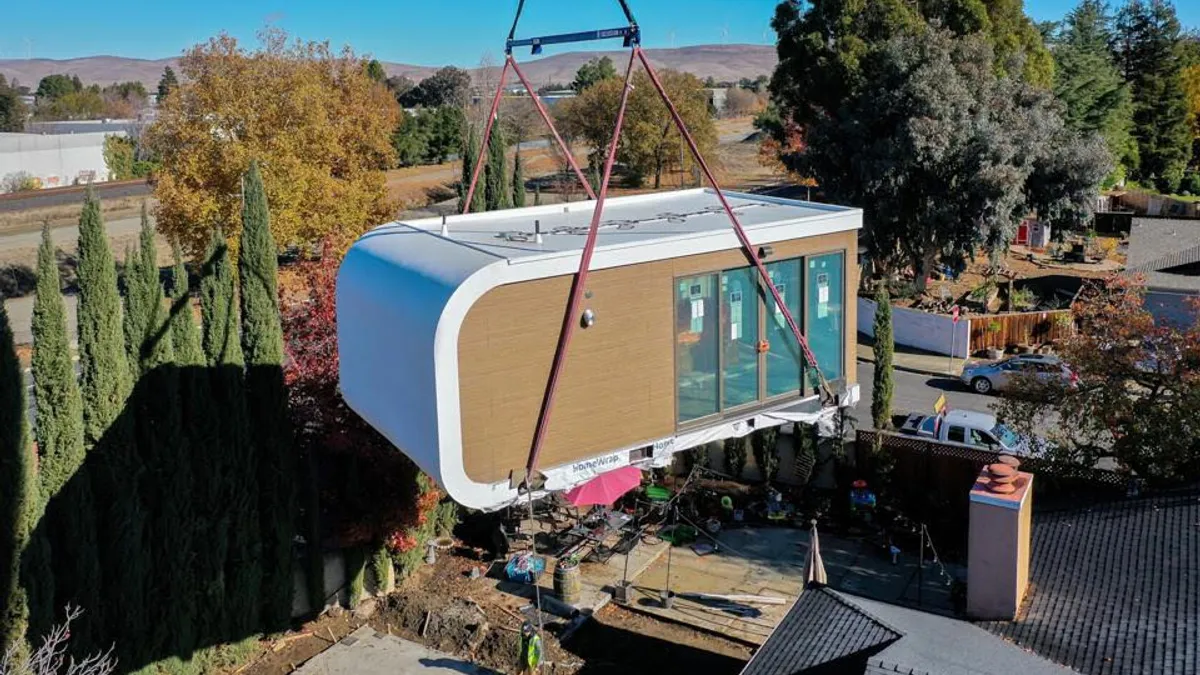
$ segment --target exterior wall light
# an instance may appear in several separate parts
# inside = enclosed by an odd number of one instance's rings
[[[595,314],[591,308],[583,310],[581,321],[582,328],[589,328],[595,324]]]
[[[763,246],[759,248],[758,253],[760,259],[765,259],[774,254],[772,246]]]

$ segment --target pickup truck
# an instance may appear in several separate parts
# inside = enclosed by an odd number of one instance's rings
[[[901,433],[929,438],[942,442],[985,450],[990,450],[1020,456],[1031,455],[1032,443],[997,421],[993,414],[955,409],[947,412],[938,425],[938,416],[915,413],[909,415],[899,430]]]

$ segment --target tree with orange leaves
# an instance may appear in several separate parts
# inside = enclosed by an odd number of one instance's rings
[[[212,231],[219,226],[229,238],[235,256],[240,234],[242,179],[252,160],[258,160],[272,212],[272,234],[279,245],[308,245],[330,237],[348,244],[355,236],[388,218],[391,210],[386,198],[384,169],[395,164],[391,136],[399,121],[399,107],[384,85],[367,76],[366,61],[347,48],[337,53],[326,43],[290,41],[282,31],[270,30],[260,33],[261,46],[252,52],[224,33],[188,50],[179,62],[183,81],[160,105],[158,118],[148,131],[147,140],[161,161],[156,187],[158,230],[182,243],[192,254],[200,254],[209,242]]]
[[[1104,459],[1114,460],[1118,466],[1151,483],[1168,484],[1200,480],[1200,321],[1186,327],[1158,324],[1143,305],[1144,287],[1140,280],[1118,276],[1086,288],[1071,311],[1076,330],[1059,348],[1061,356],[1077,377],[1070,381],[1054,378],[1044,381],[1025,376],[1012,390],[1020,395],[1004,398],[996,412],[1017,431],[1032,434],[1046,428],[1050,459],[1091,466]]]

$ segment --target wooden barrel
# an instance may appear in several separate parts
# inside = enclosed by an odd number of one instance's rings
[[[553,576],[554,590],[558,597],[565,603],[573,606],[579,604],[581,589],[581,577],[579,567],[577,563],[565,561],[559,561],[556,565]]]

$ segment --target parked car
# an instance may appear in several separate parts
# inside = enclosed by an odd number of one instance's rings
[[[946,443],[1022,456],[1040,454],[1045,442],[1040,439],[1031,439],[1018,434],[1000,422],[991,413],[954,409],[946,412],[944,416],[930,415],[916,413],[909,415],[900,429],[901,433],[929,438]]]
[[[1025,354],[1013,356],[1000,361],[970,365],[964,368],[960,378],[963,384],[980,394],[1010,390],[1016,381],[1016,375],[1031,375],[1042,381],[1057,377],[1066,385],[1073,385],[1077,380],[1077,376],[1057,355]]]

